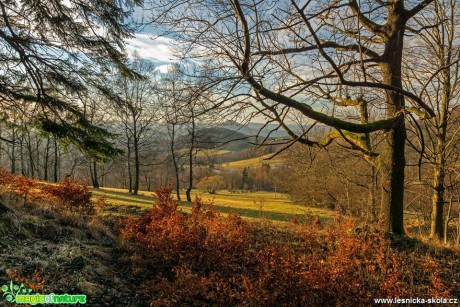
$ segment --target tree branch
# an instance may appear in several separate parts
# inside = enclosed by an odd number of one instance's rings
[[[354,14],[358,17],[361,24],[367,29],[373,33],[382,37],[386,37],[388,36],[386,31],[384,31],[384,27],[372,21],[363,14],[360,9],[356,0],[349,0],[349,5]]]
[[[372,50],[364,46],[358,44],[344,45],[339,44],[335,42],[328,41],[320,44],[320,46],[314,45],[295,48],[287,48],[276,50],[264,50],[252,53],[255,55],[279,55],[297,53],[305,52],[306,51],[317,50],[321,47],[322,48],[332,48],[338,50],[344,51],[348,51],[361,52],[369,57],[376,58],[376,63],[380,57],[380,55]]]
[[[435,0],[424,0],[420,2],[420,3],[410,10],[406,10],[405,14],[406,20],[410,19],[421,11],[427,6],[431,4]]]

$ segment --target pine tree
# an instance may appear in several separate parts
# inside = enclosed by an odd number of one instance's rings
[[[132,30],[129,26],[128,20],[132,7],[142,4],[140,0],[74,0],[70,1],[58,0],[37,1],[33,0],[2,0],[0,5],[0,107],[6,111],[16,109],[18,101],[25,101],[34,105],[41,113],[35,118],[36,124],[44,130],[66,140],[71,141],[97,158],[104,158],[119,153],[107,139],[112,135],[103,129],[91,125],[82,112],[78,102],[83,95],[108,95],[109,91],[105,76],[116,69],[117,73],[135,77],[125,64],[124,40],[132,35]]]

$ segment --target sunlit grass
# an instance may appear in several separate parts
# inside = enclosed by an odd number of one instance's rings
[[[232,152],[232,151],[224,149],[201,149],[196,153],[196,157],[201,158],[207,157],[210,156],[218,156],[226,154]],[[179,155],[189,154],[188,153],[189,149],[180,149],[175,152]]]
[[[262,166],[262,164],[268,164],[272,166],[278,165],[282,164],[283,160],[281,158],[277,157],[276,157],[272,159],[267,159],[272,155],[270,154],[254,158],[235,161],[231,162],[224,163],[220,166],[225,169],[242,169],[246,167],[251,167],[256,168]]]
[[[335,216],[334,212],[328,210],[308,207],[301,205],[292,204],[287,195],[281,193],[267,192],[244,193],[240,194],[221,191],[213,195],[205,193],[199,190],[192,190],[192,197],[199,196],[207,203],[211,204],[218,210],[224,214],[234,213],[240,215],[244,218],[255,220],[269,220],[277,222],[286,222],[291,220],[293,216],[297,214],[302,221],[308,211],[313,216],[318,216],[321,220],[326,221],[330,220]],[[102,189],[92,191],[95,197],[105,197],[109,206],[106,212],[117,214],[136,213],[151,208],[156,199],[153,197],[151,192],[144,191],[140,191],[138,196],[129,194],[126,190],[111,188],[100,188]],[[181,191],[180,211],[190,213],[191,204],[185,202],[185,191]]]

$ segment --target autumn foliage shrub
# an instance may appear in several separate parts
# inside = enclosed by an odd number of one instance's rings
[[[42,192],[47,198],[50,201],[62,208],[63,207],[72,213],[77,213],[85,215],[93,215],[97,213],[99,207],[105,206],[105,202],[102,198],[95,202],[92,199],[92,192],[87,185],[68,179],[66,179],[57,185],[48,185],[42,188]]]
[[[441,269],[435,260],[427,256],[421,257],[411,251],[397,250],[391,246],[391,241],[378,231],[370,228],[354,231],[353,223],[348,220],[338,220],[323,231],[316,221],[291,226],[296,230],[290,243],[271,238],[258,241],[255,227],[234,215],[225,217],[213,210],[206,208],[200,199],[196,199],[190,215],[177,212],[178,203],[172,198],[170,187],[156,191],[157,203],[146,215],[136,219],[132,217],[120,225],[120,242],[129,259],[134,276],[143,286],[139,288],[138,300],[147,299],[152,306],[191,305],[247,305],[251,306],[308,305],[370,305],[373,298],[400,297],[450,297],[449,286],[444,283]]]
[[[36,179],[12,174],[0,168],[0,188],[4,194],[5,193],[12,194],[23,199],[26,203],[29,195],[34,196],[33,192],[36,187]]]
[[[24,199],[24,203],[29,199],[36,203],[42,203],[50,205],[53,209],[60,210],[64,209],[72,213],[76,213],[84,215],[94,215],[105,206],[105,198],[100,198],[94,201],[92,199],[92,192],[88,186],[70,179],[66,179],[62,182],[56,185],[48,184],[38,184],[36,179],[15,175],[0,168],[0,189],[5,193]]]
[[[120,239],[133,241],[136,248],[134,258],[143,259],[138,262],[137,270],[149,275],[160,273],[165,277],[170,278],[174,275],[174,268],[186,263],[192,270],[207,273],[215,271],[226,270],[230,275],[235,267],[240,266],[240,257],[250,246],[250,227],[237,216],[231,216],[225,219],[221,218],[217,212],[203,209],[203,205],[200,199],[196,199],[192,210],[192,214],[188,216],[177,211],[177,202],[171,198],[171,190],[168,188],[155,191],[158,201],[154,209],[139,219],[130,218],[120,229]]]

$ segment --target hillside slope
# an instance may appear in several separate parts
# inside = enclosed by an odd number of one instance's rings
[[[7,285],[12,281],[18,285],[26,280],[41,284],[44,288],[34,293],[77,294],[86,294],[88,306],[130,306],[132,296],[130,282],[117,264],[119,255],[114,234],[102,222],[99,218],[86,218],[60,213],[45,207],[29,204],[10,204],[0,206],[0,273],[0,285]],[[6,302],[2,298],[1,305]]]

